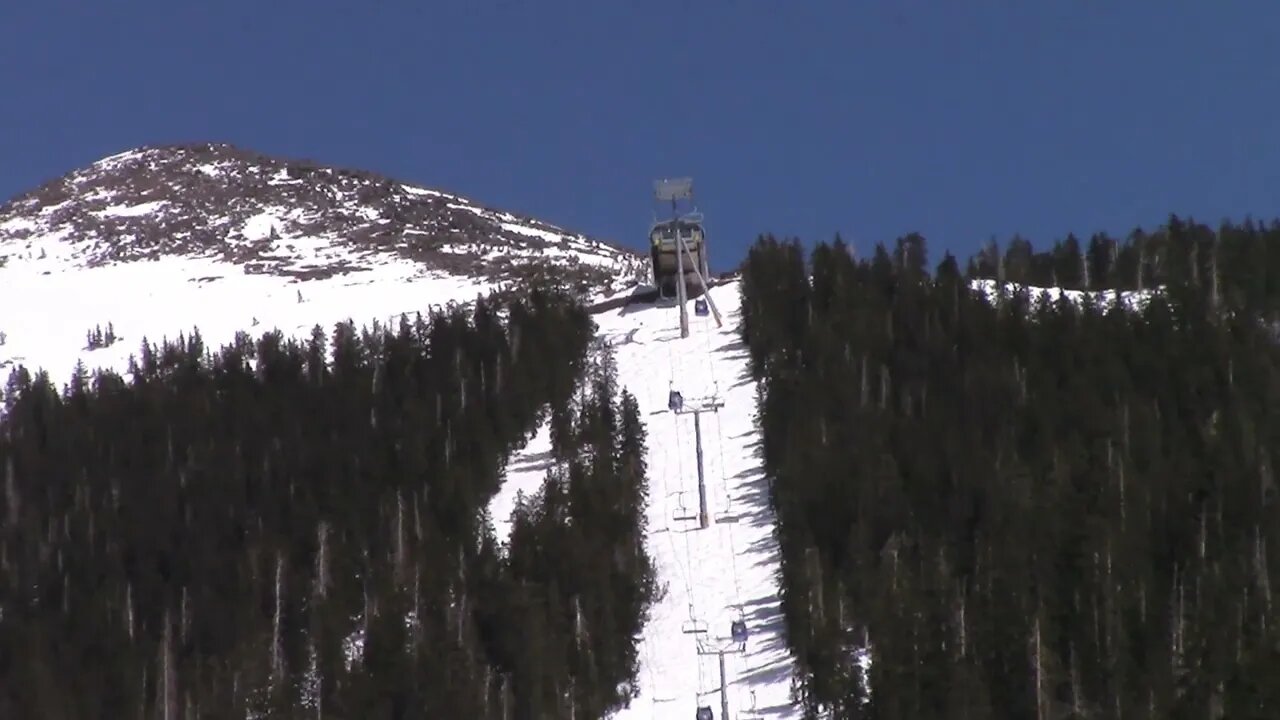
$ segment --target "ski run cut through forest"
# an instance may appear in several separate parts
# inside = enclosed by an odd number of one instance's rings
[[[698,707],[730,707],[734,717],[784,718],[801,716],[790,696],[794,666],[788,651],[779,600],[777,547],[754,421],[756,394],[738,329],[739,289],[735,281],[710,290],[724,323],[690,312],[691,333],[681,339],[677,307],[636,304],[596,314],[597,335],[614,354],[618,385],[634,396],[646,426],[649,491],[645,544],[662,590],[639,637],[634,698],[612,718],[692,717]],[[47,370],[54,382],[101,367],[127,374],[143,340],[159,344],[195,335],[216,347],[242,331],[304,337],[313,326],[371,319],[392,328],[408,307],[427,307],[439,311],[494,287],[444,275],[419,275],[401,262],[360,275],[296,281],[269,275],[244,275],[216,260],[176,257],[85,267],[71,265],[54,237],[0,268],[0,305],[28,310],[5,315],[4,364]],[[555,464],[549,417],[508,460],[506,476],[489,507],[498,542],[506,542],[518,495],[535,496]],[[695,447],[694,414],[670,412],[671,390],[681,393],[690,409],[701,402],[712,408],[700,414],[701,454]],[[698,460],[702,460],[707,516],[705,529],[699,519]],[[344,639],[345,654],[354,659],[362,653],[362,629]],[[719,697],[722,648],[728,696]],[[93,317],[89,333],[68,319]],[[746,627],[745,639],[732,630]],[[512,717],[533,717],[517,710]]]
[[[929,267],[925,238],[912,234],[857,258],[847,245],[759,238],[735,272],[671,297],[639,280],[648,258],[447,198],[429,207],[389,184],[377,195],[399,222],[434,228],[429,210],[469,218],[468,254],[447,273],[394,253],[348,259],[360,272],[248,271],[234,258],[176,252],[88,256],[59,231],[25,216],[0,223],[25,233],[0,249],[0,365],[7,374],[0,428],[0,717],[637,719],[934,718],[1047,720],[1280,717],[1280,633],[1271,598],[1280,568],[1275,467],[1279,430],[1280,224],[1226,224],[1216,229],[1175,217],[1154,232],[1064,240],[1038,253],[1023,239]],[[354,250],[332,238],[314,244],[255,219],[257,263],[287,245],[290,263],[321,244],[328,260]],[[523,237],[537,231],[549,255],[579,278],[557,283],[554,271],[521,276]],[[494,226],[510,234],[501,264],[488,257],[482,235]],[[706,273],[705,244],[682,263],[679,273]],[[282,169],[277,185],[310,187]]]

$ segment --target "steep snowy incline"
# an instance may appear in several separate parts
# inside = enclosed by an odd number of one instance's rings
[[[754,384],[747,374],[745,351],[736,333],[739,316],[739,284],[733,283],[712,290],[712,298],[723,315],[724,327],[717,328],[712,317],[691,316],[691,336],[680,339],[677,308],[634,307],[596,317],[602,335],[614,339],[619,379],[635,395],[647,422],[650,494],[648,547],[667,592],[655,607],[642,637],[639,697],[617,718],[692,718],[698,706],[710,706],[720,719],[719,661],[716,655],[698,655],[699,641],[708,650],[739,647],[729,639],[731,622],[744,619],[750,633],[741,653],[725,655],[730,719],[799,717],[788,696],[793,666],[786,644],[776,576],[779,558],[765,478],[758,457],[758,434],[753,421],[755,402]],[[694,417],[691,413],[673,414],[667,411],[669,390],[682,392],[686,409],[716,397],[723,407],[700,414],[709,527],[699,529]],[[693,629],[706,629],[704,634],[686,634]]]
[[[653,609],[640,641],[639,697],[615,716],[617,720],[692,718],[699,706],[709,706],[720,720],[719,657],[698,654],[700,640],[706,652],[740,647],[730,639],[731,623],[744,620],[749,635],[741,653],[725,654],[730,720],[800,717],[789,696],[794,665],[786,645],[777,578],[780,556],[773,530],[775,522],[758,453],[758,432],[754,425],[755,385],[747,373],[745,348],[737,336],[740,300],[738,282],[712,289],[711,296],[724,317],[724,327],[717,328],[712,317],[691,316],[690,337],[679,338],[678,309],[636,305],[596,315],[600,337],[614,346],[619,382],[635,396],[646,421],[650,488],[648,547],[666,594]],[[489,506],[499,539],[505,542],[517,493],[536,494],[551,464],[549,432],[545,423],[528,445],[511,459],[503,487]],[[680,391],[686,409],[717,398],[722,407],[700,414],[709,527],[700,530],[694,415],[668,412],[669,391]]]
[[[309,161],[276,158],[226,144],[202,143],[140,148],[105,158],[0,204],[0,379],[15,365],[46,368],[57,382],[64,382],[82,356],[88,366],[122,369],[144,335],[154,342],[198,326],[207,343],[218,348],[242,329],[256,336],[273,327],[288,336],[307,335],[315,323],[331,331],[333,323],[349,318],[362,325],[502,290],[517,289],[545,277],[566,285],[590,304],[619,296],[641,286],[648,271],[648,255],[464,198],[361,171],[321,166]],[[111,323],[122,344],[89,350],[85,334],[95,326]]]
[[[129,356],[138,354],[143,336],[153,343],[198,329],[207,345],[215,349],[231,341],[238,330],[257,336],[276,328],[287,337],[305,338],[316,323],[330,333],[335,323],[351,318],[359,328],[373,321],[395,322],[403,312],[411,316],[457,301],[466,302],[497,287],[494,283],[427,270],[412,262],[392,260],[359,275],[303,280],[272,275],[246,274],[234,265],[208,258],[166,257],[150,262],[135,262],[71,269],[59,266],[54,258],[11,264],[0,269],[0,381],[7,377],[10,366],[23,365],[34,371],[43,367],[60,386],[68,380],[78,359],[91,370],[99,367],[125,371]],[[85,334],[97,324],[105,330],[110,322],[119,341],[108,347],[88,349]]]
[[[105,158],[0,204],[0,265],[56,253],[61,270],[178,256],[222,259],[244,272],[313,279],[364,272],[395,261],[409,261],[425,270],[487,281],[521,282],[545,273],[571,282],[584,292],[625,290],[643,275],[648,259],[636,252],[531,218],[492,208],[463,197],[390,179],[372,172],[317,165],[311,161],[273,157],[221,142],[142,147]]]

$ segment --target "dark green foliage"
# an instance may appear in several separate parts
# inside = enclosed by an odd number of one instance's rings
[[[568,449],[556,453],[562,459],[534,498],[521,498],[512,516],[511,550],[507,562],[509,585],[495,596],[522,620],[527,641],[494,632],[489,641],[503,648],[501,669],[509,679],[518,718],[569,717],[597,718],[631,701],[638,662],[636,643],[651,606],[659,598],[655,571],[644,547],[647,492],[644,431],[634,399],[617,385],[609,349],[598,348],[596,364],[590,370],[585,390],[570,409],[575,417],[562,439]]]
[[[86,350],[95,350],[111,346],[119,339],[115,333],[113,324],[109,322],[105,330],[99,325],[86,332]]]
[[[1168,227],[1121,244],[1104,236],[1063,242],[1045,254],[1016,239],[1002,256],[993,246],[968,263],[971,275],[1044,285],[1062,284],[1099,290],[1163,286],[1163,292],[1137,312],[1068,300],[1041,302],[1023,289],[994,303],[972,289],[948,255],[931,276],[924,271],[924,240],[914,235],[857,263],[840,244],[817,246],[806,264],[798,243],[761,238],[743,266],[743,333],[761,390],[759,417],[783,557],[783,603],[805,706],[815,716],[889,718],[1245,718],[1280,716],[1276,683],[1280,643],[1272,594],[1280,575],[1274,463],[1280,455],[1280,359],[1273,328],[1280,300],[1273,278],[1280,277],[1280,226],[1226,225],[1217,232],[1173,218]],[[874,659],[867,698],[854,653],[870,645]]]
[[[157,346],[144,342],[129,379],[79,369],[64,393],[43,373],[19,368],[9,377],[0,429],[0,718],[244,717],[252,709],[277,718],[524,718],[561,716],[572,701],[586,718],[617,704],[635,669],[634,641],[653,593],[653,572],[643,551],[643,439],[633,407],[604,372],[586,373],[591,321],[581,307],[562,293],[535,290],[498,308],[491,303],[360,331],[348,321],[299,343],[270,332],[255,340],[245,335],[213,354],[196,334]],[[557,470],[543,498],[520,509],[509,551],[496,542],[484,510],[501,483],[506,457],[523,445],[550,408],[578,407],[571,434],[583,452]],[[575,608],[585,629],[579,642],[572,631]],[[593,390],[575,404],[573,394],[585,381]]]

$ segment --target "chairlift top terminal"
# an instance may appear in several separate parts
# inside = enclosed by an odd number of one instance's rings
[[[694,192],[692,178],[685,177],[654,180],[654,198],[661,203],[669,203],[669,219],[655,219],[650,228],[651,255],[653,282],[658,292],[658,305],[678,304],[680,310],[681,337],[688,337],[689,329],[687,302],[691,294],[701,293],[706,296],[708,289],[709,268],[705,229],[702,216],[693,203]],[[713,303],[708,301],[708,306],[718,325],[723,324]]]

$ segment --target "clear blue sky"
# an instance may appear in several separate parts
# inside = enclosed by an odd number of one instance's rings
[[[7,198],[108,154],[142,144],[205,140],[228,141],[261,151],[374,170],[635,246],[644,246],[653,177],[692,174],[716,245],[712,263],[724,270],[762,230],[826,240],[839,231],[862,248],[917,230],[929,239],[935,263],[944,247],[966,256],[984,240],[1020,232],[1038,242],[1075,233],[1154,226],[1173,211],[1206,220],[1280,216],[1280,65],[1274,40],[1280,17],[1277,0],[645,0],[109,0],[6,0],[0,4],[0,197]]]

